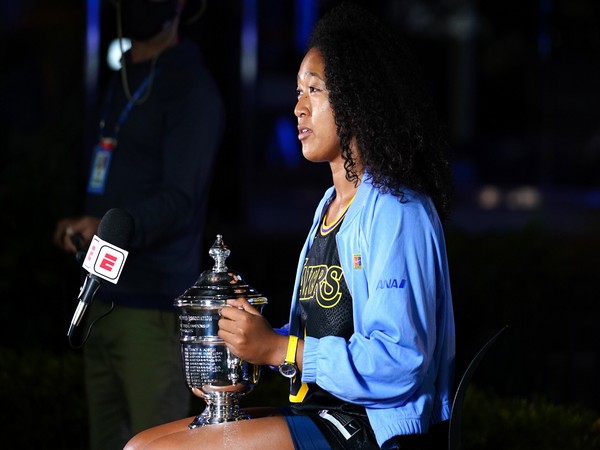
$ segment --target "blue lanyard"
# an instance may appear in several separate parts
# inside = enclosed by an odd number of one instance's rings
[[[119,115],[117,122],[115,125],[112,138],[116,142],[118,139],[118,135],[122,126],[125,122],[131,110],[135,104],[144,93],[147,88],[151,78],[152,78],[152,74],[145,77]],[[112,77],[103,110],[102,118],[99,125],[99,134],[100,140],[106,136],[103,136],[106,120],[108,116],[108,112],[114,93],[115,85],[117,77]],[[153,76],[157,76],[159,69],[157,68]]]

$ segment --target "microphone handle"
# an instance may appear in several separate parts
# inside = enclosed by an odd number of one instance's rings
[[[70,324],[67,336],[71,337],[76,328],[78,327],[85,313],[87,308],[92,302],[101,283],[100,279],[94,275],[89,274],[85,279],[79,295],[79,302]]]

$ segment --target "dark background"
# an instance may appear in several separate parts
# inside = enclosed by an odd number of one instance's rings
[[[456,187],[454,209],[446,228],[456,316],[459,368],[489,336],[506,323],[511,327],[477,377],[502,395],[541,396],[559,404],[581,404],[600,411],[600,350],[598,277],[600,241],[600,3],[594,0],[387,1],[364,2],[390,26],[412,41],[448,129],[450,154]],[[98,13],[86,20],[86,1],[56,0],[4,0],[0,7],[0,240],[0,328],[3,395],[20,382],[26,383],[17,412],[3,405],[0,427],[10,428],[9,416],[34,423],[43,411],[62,409],[35,399],[57,370],[59,383],[80,366],[70,366],[80,353],[67,345],[66,336],[80,284],[80,271],[74,259],[52,246],[52,235],[57,219],[78,211],[86,169],[83,156],[94,127],[95,87],[103,88],[109,73],[104,53],[115,32],[113,8],[108,2],[87,1]],[[305,50],[306,34],[320,12],[334,1],[208,0],[203,18],[184,29],[184,34],[198,42],[224,96],[227,110],[227,129],[214,175],[206,241],[208,247],[221,232],[232,253],[227,263],[270,299],[264,314],[277,326],[286,320],[297,257],[318,199],[330,182],[327,166],[303,162],[294,131],[295,75]],[[92,51],[87,36],[99,38],[97,55]],[[53,386],[65,395],[81,386]],[[87,23],[98,23],[100,33],[89,32]]]

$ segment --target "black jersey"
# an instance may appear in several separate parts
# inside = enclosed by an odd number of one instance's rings
[[[303,267],[299,288],[299,296],[301,311],[301,326],[305,331],[305,335],[317,338],[333,335],[344,337],[347,341],[353,333],[352,306],[352,300],[343,273],[339,258],[335,237],[338,231],[341,219],[327,229],[323,224],[316,234]]]
[[[352,299],[343,274],[336,243],[336,236],[344,217],[343,215],[327,228],[324,218],[316,234],[303,266],[299,289],[299,300],[301,311],[301,328],[306,336],[321,338],[325,336],[339,336],[348,340],[354,332]],[[302,384],[298,378],[292,382],[292,395],[296,400],[296,406],[312,408],[343,408],[351,406],[321,388],[316,384]]]

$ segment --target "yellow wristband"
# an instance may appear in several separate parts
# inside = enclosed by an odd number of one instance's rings
[[[285,360],[282,364],[279,365],[279,372],[285,377],[292,379],[296,376],[298,370],[295,363],[296,352],[298,341],[298,337],[291,335],[289,337],[287,352]]]
[[[287,352],[285,360],[286,363],[295,363],[296,353],[298,342],[298,337],[296,336],[290,335],[288,345]]]

